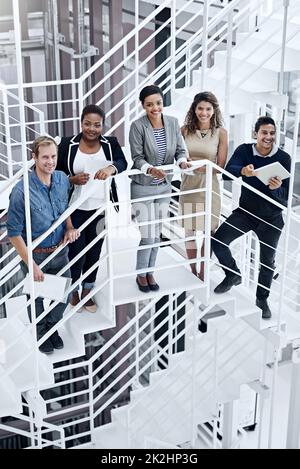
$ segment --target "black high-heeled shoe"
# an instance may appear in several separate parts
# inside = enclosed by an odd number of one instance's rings
[[[160,287],[159,286],[156,282],[153,284],[150,283],[148,278],[148,274],[147,277],[147,279],[149,287],[150,290],[153,291],[158,291]]]
[[[141,285],[138,280],[138,277],[136,277],[136,282],[140,291],[146,293],[150,292],[150,288],[149,285]]]

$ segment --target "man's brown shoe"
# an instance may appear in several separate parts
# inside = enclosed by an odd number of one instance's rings
[[[80,299],[78,291],[76,291],[71,293],[70,305],[73,307],[75,307],[80,301]],[[77,311],[79,312],[82,310],[80,309]]]
[[[85,304],[84,302],[83,308],[87,310],[88,312],[95,313],[97,310],[97,306],[95,302],[93,301],[92,296]],[[82,299],[89,294],[91,290],[89,289],[83,289],[82,292],[81,299]]]

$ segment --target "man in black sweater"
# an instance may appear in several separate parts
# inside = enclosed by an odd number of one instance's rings
[[[260,242],[260,269],[256,294],[256,304],[262,311],[262,318],[269,319],[272,315],[267,301],[274,273],[276,250],[282,229],[284,225],[281,209],[245,187],[242,187],[239,206],[217,230],[212,241],[212,248],[225,273],[225,279],[214,289],[215,293],[223,293],[229,291],[231,287],[241,283],[241,274],[238,268],[229,248],[230,243],[251,230],[255,232]],[[278,177],[272,177],[267,186],[256,177],[255,169],[278,162],[290,172],[291,160],[289,155],[277,147],[275,143],[276,129],[274,120],[266,115],[258,119],[255,125],[255,131],[257,140],[256,144],[243,144],[238,147],[229,161],[225,169],[236,177],[242,176],[243,180],[257,190],[283,205],[287,205],[289,189],[289,178],[282,180]]]

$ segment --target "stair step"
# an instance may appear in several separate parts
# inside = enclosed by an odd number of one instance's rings
[[[5,362],[4,367],[20,393],[29,390],[34,386],[35,379],[35,372],[34,359],[35,355],[33,338],[31,334],[31,325],[25,326],[17,316],[12,323],[7,319],[3,319],[3,325],[0,331],[0,340],[9,345],[18,337],[19,337],[15,344],[7,347],[5,351]],[[54,381],[51,364],[47,357],[41,354],[38,359],[39,379],[41,385],[43,386],[52,384]]]
[[[130,393],[130,403],[134,404],[142,399],[144,395],[145,391],[146,388],[147,390],[147,387],[140,387],[142,388],[137,388],[132,390]]]
[[[5,368],[0,364],[0,397],[1,395],[0,404],[0,417],[4,417],[16,414],[22,413],[22,407],[21,396],[17,388],[14,383],[11,379],[6,373]]]
[[[272,312],[272,317],[269,319],[263,319],[261,315],[262,315],[261,310],[259,310],[259,314],[257,315],[247,315],[243,316],[243,319],[250,325],[255,329],[258,331],[263,331],[270,328],[275,328],[277,325],[278,320],[277,318],[278,316],[276,311],[277,307],[276,305],[271,302],[269,302],[270,308]],[[286,323],[284,319],[282,319],[281,322],[280,326],[280,330],[284,332],[285,330]]]
[[[82,333],[82,335],[90,333],[108,329],[114,327],[115,323],[107,318],[103,312],[104,306],[98,307],[96,313],[91,313],[83,309],[79,312],[75,312],[68,322],[68,326],[71,330],[74,335]]]
[[[93,436],[93,443],[89,444],[91,449],[118,449],[120,448],[125,449],[129,449],[128,443],[128,439],[126,431],[117,423],[113,422],[94,429]]]
[[[257,46],[261,44],[266,44],[266,40],[269,44],[273,44],[277,46],[280,46],[282,42],[282,27],[279,34],[274,34],[274,29],[276,29],[280,26],[278,21],[269,19],[268,21],[264,23],[262,27],[252,34],[251,39],[244,39],[248,37],[248,33],[237,33],[237,49],[244,46],[243,45],[239,45],[241,41],[251,42]],[[300,30],[299,25],[289,22],[288,29],[288,35],[296,34],[294,38],[286,42],[286,47],[298,51],[300,50],[298,34]]]
[[[268,68],[267,63],[264,63],[261,67],[257,69],[257,63],[252,63],[247,60],[247,62],[234,56],[234,50],[233,48],[231,85],[235,88],[241,82],[240,89],[253,92],[270,91],[276,91],[277,89],[278,69]],[[213,78],[221,80],[224,80],[226,69],[226,55],[225,51],[219,51],[215,53],[215,63],[213,68],[209,70],[208,79]],[[263,61],[261,59],[259,63]]]
[[[135,274],[125,278],[114,280],[114,297],[113,301],[114,305],[122,305],[138,301],[144,301],[162,296],[185,291],[195,291],[196,289],[203,288],[202,282],[196,277],[186,268],[180,265],[176,266],[175,264],[183,261],[182,257],[178,255],[170,248],[159,249],[157,258],[156,267],[169,266],[174,266],[156,272],[155,277],[160,287],[159,292],[152,292],[146,293],[140,292],[136,284]],[[135,270],[135,253],[116,253],[114,260],[114,273],[117,274],[129,273]],[[99,275],[99,281],[103,281],[108,276],[104,267]]]
[[[35,358],[34,351],[13,373],[10,374],[13,381],[20,392],[28,391],[34,387],[36,379],[35,372],[35,368],[34,364]],[[41,387],[49,386],[54,383],[54,378],[51,363],[48,357],[44,357],[43,354],[39,354],[38,362],[39,364],[39,383]]]
[[[265,399],[269,398],[271,393],[271,391],[269,387],[261,382],[259,379],[257,379],[247,384],[249,387],[258,394]]]
[[[256,36],[252,35],[251,39],[244,42],[233,49],[233,58],[239,60],[244,61],[255,66],[260,63],[264,62],[263,68],[277,72],[280,68],[281,56],[281,47],[280,49],[281,41],[279,45],[259,39]],[[287,39],[291,38],[286,44],[285,71],[293,71],[299,68],[300,54],[299,45],[296,50],[290,47],[290,41],[294,39],[299,41],[300,36],[299,29],[296,28],[296,32],[292,32],[288,31]],[[281,36],[279,40],[282,40]]]
[[[199,85],[201,81],[201,70],[193,70],[193,85],[189,88],[181,88],[176,89],[176,102],[171,106],[167,108],[166,107],[168,114],[178,118],[180,123],[183,122],[189,107],[189,102],[192,102],[193,98],[199,91]],[[243,114],[245,113],[245,106],[250,107],[253,100],[253,96],[254,90],[245,90],[241,88],[237,90],[233,85],[231,89],[230,112],[232,115]],[[207,73],[209,85],[209,90],[213,92],[217,96],[221,107],[224,108],[225,94],[224,79],[220,80],[219,75],[223,72],[217,71],[217,77],[214,77],[213,69],[209,69]],[[255,92],[264,91],[266,90],[265,86],[260,88],[255,89]]]
[[[214,293],[214,289],[224,278],[223,274],[215,271],[213,280],[210,283],[210,288],[209,305],[217,305],[231,316],[235,318],[239,318],[250,315],[260,315],[260,310],[256,307],[254,298],[248,288],[244,287],[243,285],[233,286],[230,291],[222,294],[218,294]],[[196,292],[197,297],[205,304],[206,300],[204,290]]]
[[[50,356],[49,354],[49,359],[51,363],[57,363],[74,358],[78,357],[85,356],[85,349],[83,337],[80,335],[73,335],[68,327],[66,322],[66,325],[58,329],[58,332],[62,339],[64,343],[64,348],[58,350],[54,350],[54,351]]]
[[[124,406],[117,407],[111,410],[112,423],[113,422],[119,422],[126,430],[128,427],[129,420],[128,417],[128,406],[124,405]]]
[[[10,298],[5,302],[6,312],[7,319],[10,319],[12,317],[17,317],[26,325],[30,324],[30,323],[27,311],[26,304],[27,300],[26,295],[18,295],[20,296]]]
[[[32,389],[22,394],[23,395],[34,414],[40,418],[46,418],[47,416],[47,408],[46,403],[42,396],[34,390]]]

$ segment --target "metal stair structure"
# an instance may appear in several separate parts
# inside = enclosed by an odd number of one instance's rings
[[[123,437],[121,441],[127,441],[127,447],[139,448],[144,446],[144,442],[150,438],[155,438],[177,445],[185,441],[192,441],[198,424],[209,421],[214,418],[217,404],[230,402],[239,398],[240,385],[256,380],[260,373],[261,367],[263,345],[264,339],[243,321],[231,320],[227,317],[217,321],[209,329],[208,333],[198,335],[192,339],[187,339],[187,351],[172,355],[167,370],[162,370],[151,374],[149,386],[131,391],[129,404],[112,410],[112,421],[107,428],[117,428],[123,431]],[[106,434],[106,425],[96,431],[94,438],[94,444],[96,448],[113,447],[113,441],[108,442],[104,435],[105,447],[101,443],[102,435]],[[215,333],[219,336],[218,346],[217,371],[217,383],[214,376],[215,356]]]
[[[32,447],[65,446],[97,448],[144,448],[155,440],[173,448],[186,441],[195,442],[198,424],[217,419],[217,406],[239,400],[241,384],[255,384],[258,392],[265,393],[264,383],[261,379],[266,362],[265,347],[270,346],[281,350],[289,340],[299,339],[300,335],[295,329],[298,322],[295,313],[298,307],[297,279],[293,277],[293,296],[286,289],[285,294],[291,300],[282,319],[280,310],[269,323],[262,320],[253,298],[253,281],[247,280],[242,287],[234,287],[230,293],[218,296],[211,291],[220,278],[220,272],[212,266],[209,284],[204,284],[190,273],[187,262],[170,247],[160,248],[156,277],[161,288],[159,293],[140,294],[134,283],[134,259],[138,241],[137,228],[131,224],[132,238],[128,236],[126,250],[122,250],[116,241],[110,252],[104,251],[97,285],[104,284],[112,266],[113,280],[96,293],[98,309],[96,314],[74,312],[67,308],[65,320],[59,331],[66,346],[48,358],[40,354],[31,334],[31,327],[27,320],[24,296],[8,298],[6,302],[7,319],[0,319],[0,343],[5,343],[5,353],[1,354],[0,373],[0,417],[11,416],[30,423],[30,417],[36,428],[25,433],[32,438]],[[184,71],[187,86],[180,88],[173,82],[166,86],[172,97],[172,104],[166,109],[166,113],[175,115],[182,121],[187,103],[204,85],[215,93],[226,108],[226,116],[234,115],[239,121],[238,128],[245,122],[245,107],[252,111],[272,105],[276,120],[287,107],[287,97],[277,92],[280,67],[280,42],[278,38],[282,32],[282,16],[274,12],[249,32],[238,32],[244,20],[236,15],[236,35],[229,66],[224,44],[230,36],[227,28],[217,41],[218,45],[211,52],[213,63],[203,77],[196,51],[202,40],[202,32],[194,35],[189,44],[175,53],[180,57],[188,52],[190,59]],[[300,32],[296,2],[291,2],[292,14],[288,32],[285,71],[298,70],[300,63],[298,41]],[[168,338],[167,345],[161,346],[162,337],[157,338],[150,330],[158,327],[155,321],[163,307],[158,304],[164,297],[168,298],[168,306],[172,319],[164,319],[169,328],[162,338]],[[115,336],[104,341],[91,359],[86,357],[85,334],[116,330]],[[138,110],[131,105],[137,97],[131,92],[119,103],[130,111],[121,122],[125,132]],[[93,71],[89,71],[78,82],[80,108],[93,96],[86,84]],[[208,333],[202,334],[198,329],[199,319],[217,307],[225,313],[208,321]],[[64,401],[73,396],[79,397],[78,404],[73,406],[79,413],[74,421],[67,418],[69,409]],[[201,16],[202,10],[193,13],[192,2],[179,2],[177,11]],[[115,330],[122,307],[128,312],[132,306],[134,312],[122,326]],[[56,443],[43,439],[42,428],[61,434]],[[293,253],[300,220],[294,217],[294,237],[289,245],[289,253]],[[163,81],[164,66],[148,77],[148,81]],[[235,5],[243,9],[246,3],[235,0],[223,9],[232,15]],[[183,293],[185,310],[182,318],[175,317],[182,303],[173,306]],[[111,423],[99,425],[99,419],[105,411],[111,413]],[[208,20],[208,31],[216,31],[215,12]],[[125,394],[126,403],[111,410],[117,399]],[[82,381],[82,390],[70,393],[71,385]],[[57,398],[43,397],[43,392],[56,389]],[[42,133],[48,120],[42,117],[39,132],[32,123],[36,133]],[[14,100],[12,86],[2,92]],[[185,350],[178,351],[176,345],[183,337]],[[56,427],[50,424],[54,417],[64,422]],[[82,432],[75,429],[79,422],[88,425]],[[273,300],[274,310],[278,301],[278,289]],[[32,414],[28,419],[24,412],[26,405]],[[235,248],[241,252],[244,245],[242,240]],[[292,268],[298,268],[298,259],[293,259]],[[160,7],[171,6],[171,2],[164,1]],[[166,358],[165,368],[161,369],[160,361]],[[21,164],[15,161],[14,175]],[[261,64],[254,61],[258,51]],[[1,208],[7,207],[7,194]],[[64,372],[67,377],[63,380],[58,376]],[[173,67],[176,60],[165,65]],[[5,429],[10,425],[1,424],[0,428]],[[14,126],[20,125],[14,116]],[[42,113],[37,107],[32,112]],[[80,374],[71,376],[75,369]],[[251,251],[251,239],[247,247]],[[72,364],[64,362],[75,359]],[[231,73],[228,81],[228,69]]]
[[[194,95],[202,89],[208,89],[215,93],[223,110],[227,105],[226,116],[235,116],[232,125],[232,134],[235,134],[234,127],[238,127],[239,135],[233,137],[235,143],[234,147],[244,140],[241,134],[241,127],[247,127],[245,119],[245,108],[251,113],[256,114],[271,106],[275,120],[280,120],[283,112],[287,110],[287,96],[277,91],[280,78],[281,54],[281,46],[283,30],[283,21],[282,2],[278,1],[274,6],[272,11],[259,17],[259,23],[246,32],[240,32],[236,29],[235,42],[228,60],[228,51],[223,46],[222,50],[215,49],[213,57],[213,64],[205,69],[205,77],[203,75],[201,67],[197,68],[193,66],[191,73],[190,86],[175,89],[172,102],[168,112],[183,121],[186,111],[186,101],[192,101]],[[284,72],[299,71],[299,38],[300,33],[299,26],[300,8],[297,2],[290,2],[289,16],[284,61]],[[287,151],[291,150],[290,141],[286,139]],[[249,133],[244,130],[246,138],[251,138]],[[224,37],[225,42],[228,37],[226,31]],[[289,118],[286,114],[285,119]]]

